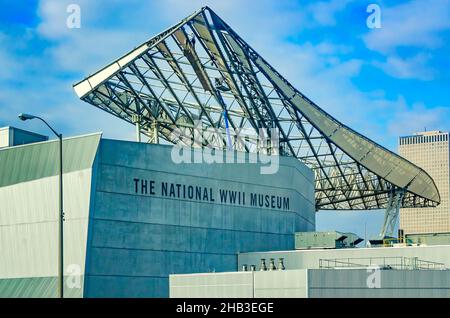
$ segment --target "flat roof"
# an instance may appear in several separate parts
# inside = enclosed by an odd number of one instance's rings
[[[27,134],[36,136],[41,137],[48,138],[48,136],[37,133],[30,131],[22,129],[12,126],[6,126],[4,127],[0,127],[0,130],[14,130],[22,132]]]

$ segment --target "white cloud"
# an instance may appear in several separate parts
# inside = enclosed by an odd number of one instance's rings
[[[306,6],[291,2],[282,2],[270,0],[262,0],[257,2],[257,6],[253,0],[230,0],[226,1],[206,0],[181,1],[177,0],[158,0],[149,2],[131,1],[125,6],[128,10],[123,10],[123,5],[113,2],[105,6],[105,2],[97,2],[82,0],[76,1],[81,9],[82,29],[69,29],[66,25],[67,14],[66,7],[74,1],[68,0],[41,0],[38,12],[42,20],[37,29],[39,35],[55,42],[53,46],[47,52],[51,58],[63,68],[70,71],[93,72],[113,60],[169,26],[174,24],[191,13],[206,5],[210,7],[228,23],[245,39],[250,43],[276,43],[292,34],[297,34],[301,29],[324,23],[328,25],[337,13],[344,9],[351,0],[340,1],[324,1]],[[344,46],[334,46],[335,51],[328,54],[347,51],[351,49]],[[107,27],[96,22],[99,20],[108,20],[104,17],[110,17]],[[324,52],[331,49],[328,44],[323,43],[320,50]]]
[[[82,16],[82,28],[74,30],[65,27],[66,7],[71,1],[57,1],[43,0],[38,8],[42,20],[38,28],[39,36],[49,39],[51,43],[42,54],[40,64],[33,64],[37,73],[40,69],[41,86],[29,86],[27,96],[33,96],[34,105],[41,105],[39,111],[45,111],[57,121],[63,122],[71,133],[81,133],[101,129],[107,131],[110,137],[120,138],[123,128],[123,137],[128,138],[133,127],[78,100],[71,87],[74,82],[96,71],[150,37],[178,21],[205,4],[210,6],[253,47],[299,89],[336,118],[381,143],[392,147],[396,137],[391,130],[387,132],[386,123],[391,115],[407,111],[404,99],[400,96],[394,99],[386,99],[384,91],[362,92],[353,84],[352,79],[359,76],[362,67],[367,62],[357,59],[349,59],[353,48],[339,43],[325,42],[314,44],[307,42],[301,45],[292,44],[285,40],[290,34],[298,34],[306,12],[322,7],[324,17],[315,17],[317,23],[330,24],[330,17],[346,7],[334,1],[312,5],[308,8],[268,0],[264,0],[257,5],[252,1],[178,1],[174,0],[143,2],[132,1],[124,7],[134,9],[122,10],[115,1],[111,6],[84,0],[79,0]],[[13,113],[27,107],[27,99],[18,98]],[[397,73],[405,75],[407,68],[398,61],[390,60],[391,65],[397,65]],[[6,104],[3,119],[11,118],[6,110],[13,107]],[[115,17],[102,24],[98,22],[106,17]],[[50,77],[68,73],[63,79]],[[50,67],[54,70],[53,75],[45,70]],[[118,122],[123,123],[121,130],[116,128]],[[145,16],[155,16],[151,22]]]
[[[381,7],[382,29],[371,29],[363,38],[368,48],[386,54],[394,52],[397,48],[404,47],[413,47],[434,49],[444,44],[438,33],[442,31],[450,29],[450,0],[436,0],[432,1],[415,0],[391,7]]]
[[[417,103],[409,108],[404,107],[400,111],[394,114],[388,126],[389,132],[394,135],[400,136],[403,135],[409,135],[417,131],[432,130],[439,130],[448,131],[450,126],[450,107],[442,107],[427,108],[423,103]]]
[[[426,64],[431,59],[431,55],[427,54],[420,53],[410,58],[403,59],[397,56],[389,56],[385,62],[381,62],[377,61],[373,62],[374,65],[382,69],[384,72],[393,77],[401,79],[409,79],[430,80],[434,79],[435,71]]]
[[[379,53],[384,57],[379,60],[371,64],[381,69],[387,74],[395,78],[404,79],[433,80],[439,70],[431,68],[433,57],[431,52],[448,44],[443,39],[441,32],[450,30],[450,0],[439,0],[431,1],[414,0],[391,7],[382,6],[381,11],[382,28],[378,29],[372,29],[362,37],[368,48]],[[403,56],[405,47],[410,52],[416,52],[414,56]]]
[[[70,31],[66,24],[67,14],[66,9],[70,2],[62,1],[41,1],[39,4],[38,13],[42,19],[43,22],[38,26],[37,31],[42,35],[50,39],[58,39],[68,35]]]
[[[1,63],[0,72],[0,80],[7,80],[12,79],[21,71],[22,67],[18,60],[14,58],[14,54],[13,52],[14,48],[11,45],[11,41],[6,34],[0,33],[0,59]]]
[[[320,25],[325,26],[332,26],[336,25],[336,14],[343,10],[352,0],[332,0],[330,1],[323,1],[317,2],[309,6],[308,6],[307,10],[312,14],[312,18]]]
[[[83,102],[77,99],[69,83],[55,79],[51,79],[42,75],[39,81],[31,84],[32,79],[25,80],[26,90],[22,86],[16,87],[10,87],[0,90],[0,126],[12,125],[21,128],[38,132],[47,135],[51,134],[45,126],[38,122],[32,121],[24,123],[18,120],[17,115],[23,112],[44,116],[55,128],[66,136],[103,131],[106,138],[133,140],[134,132],[134,127],[123,121]]]
[[[322,42],[317,44],[317,49],[320,54],[327,55],[343,55],[351,53],[354,50],[351,46],[339,44],[335,44],[328,42]]]
[[[47,52],[52,61],[57,64],[63,70],[75,72],[86,75],[94,72],[105,66],[119,57],[132,49],[137,45],[145,41],[148,37],[144,32],[140,31],[132,32],[128,30],[94,30],[85,32],[78,32],[76,31],[64,40],[48,50]]]
[[[165,28],[176,23],[181,19],[204,5],[208,5],[228,23],[257,50],[262,49],[261,53],[271,61],[283,60],[288,64],[286,70],[290,72],[292,63],[296,63],[299,69],[309,70],[313,64],[318,68],[323,68],[324,76],[330,77],[332,72],[335,79],[340,76],[346,77],[359,73],[361,62],[355,60],[343,63],[334,55],[351,52],[351,47],[324,42],[314,47],[310,44],[303,46],[288,45],[284,39],[291,34],[297,34],[301,25],[305,23],[306,11],[314,13],[313,17],[318,15],[318,22],[326,22],[322,18],[327,15],[328,19],[346,6],[336,1],[324,2],[312,5],[306,9],[293,4],[281,4],[276,1],[264,0],[255,5],[254,1],[231,0],[227,1],[179,1],[175,0],[155,1],[139,7],[139,11],[158,12],[158,17],[167,22],[152,31],[146,28],[147,20],[142,20],[139,27],[132,23],[119,28],[112,26],[106,30],[92,26],[92,18],[110,14],[111,8],[105,8],[87,1],[80,1],[82,17],[82,28],[73,30],[65,28],[65,19],[67,15],[65,10],[70,1],[57,2],[49,0],[43,0],[39,10],[42,21],[38,28],[40,35],[56,41],[45,53],[62,70],[80,73],[84,76],[97,70],[111,62],[116,58]],[[317,73],[314,68],[306,76]],[[330,66],[334,67],[333,72],[325,69]],[[325,56],[315,61],[316,56]],[[323,12],[323,17],[320,17],[319,11]],[[281,60],[282,56],[289,57]],[[304,48],[307,52],[301,52]]]

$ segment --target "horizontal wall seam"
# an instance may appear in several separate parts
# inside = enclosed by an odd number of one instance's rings
[[[114,222],[126,223],[139,224],[154,225],[158,225],[166,227],[188,228],[200,229],[213,230],[233,232],[257,233],[260,234],[271,234],[287,236],[293,236],[293,233],[268,232],[263,232],[256,230],[249,230],[229,229],[223,228],[203,227],[197,226],[181,225],[162,223],[157,223],[137,221],[117,220],[113,219],[97,218],[94,217],[93,220],[99,221]]]

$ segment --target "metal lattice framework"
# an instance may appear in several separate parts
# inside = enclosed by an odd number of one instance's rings
[[[138,122],[141,132],[152,138],[160,137],[170,142],[175,142],[172,132],[178,127],[194,130],[194,122],[201,121],[203,127],[225,129],[226,124],[235,129],[252,129],[257,133],[263,130],[268,136],[274,127],[279,131],[280,149],[283,155],[296,157],[315,171],[316,209],[327,210],[379,209],[388,207],[390,193],[398,189],[405,191],[401,204],[402,207],[435,207],[440,201],[439,193],[432,179],[425,171],[347,127],[329,115],[296,89],[286,80],[220,18],[210,9],[205,7],[128,53],[93,75],[74,85],[75,91],[82,100],[131,123]]]

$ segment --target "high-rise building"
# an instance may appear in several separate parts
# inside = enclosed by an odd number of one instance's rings
[[[424,169],[433,178],[440,193],[441,199],[441,204],[435,208],[405,208],[400,210],[400,228],[404,230],[406,234],[423,233],[435,233],[450,232],[450,218],[449,189],[450,177],[449,170],[450,166],[449,161],[449,133],[438,131],[417,132],[413,135],[399,138],[399,154],[413,163]]]

